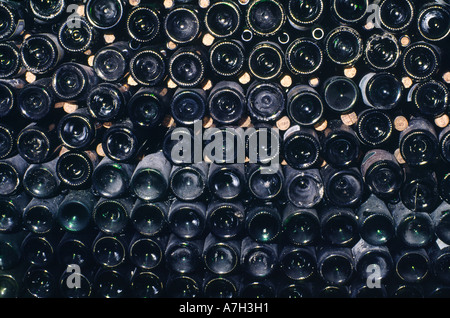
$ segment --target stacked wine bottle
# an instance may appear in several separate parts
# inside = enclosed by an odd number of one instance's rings
[[[449,60],[450,5],[447,1],[395,0],[59,0],[0,0],[0,297],[174,297],[246,298],[345,297],[450,297],[450,189]],[[256,135],[265,128],[276,133],[279,143],[269,143],[264,146],[279,162],[266,174],[267,162],[248,155],[254,149],[243,139],[246,161],[228,160],[220,162],[178,146],[179,140],[195,140],[198,123],[203,130],[214,127],[221,133],[230,128],[251,128]],[[205,149],[211,140],[200,135],[200,149]]]

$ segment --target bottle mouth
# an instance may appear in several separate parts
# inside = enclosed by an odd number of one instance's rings
[[[225,277],[216,277],[211,279],[205,284],[204,289],[204,294],[209,295],[213,298],[219,298],[224,296],[222,295],[226,295],[227,297],[234,298],[238,295],[238,290],[235,284],[229,279]]]
[[[130,118],[134,122],[136,122],[139,126],[144,127],[154,127],[160,123],[164,115],[163,106],[161,102],[157,96],[151,93],[144,93],[142,94],[137,94],[132,97],[128,103],[128,111]]]
[[[215,209],[208,215],[207,220],[208,225],[212,233],[217,236],[225,239],[234,237],[240,233],[243,227],[243,222],[244,216],[242,212],[231,205],[227,204],[223,204]]]
[[[165,193],[168,187],[166,180],[162,174],[157,170],[148,168],[137,171],[132,177],[130,185],[137,197],[141,198],[143,200],[154,201],[160,199]]]
[[[322,277],[327,281],[334,284],[341,285],[347,283],[352,276],[354,271],[354,266],[352,261],[347,257],[343,255],[337,254],[332,254],[322,262],[318,266]]]
[[[393,123],[391,118],[385,113],[374,109],[366,111],[359,116],[357,124],[357,130],[358,136],[362,142],[368,145],[374,146],[378,146],[383,144],[388,141],[391,136],[393,129]]]
[[[300,248],[296,248],[284,255],[280,261],[281,263],[280,265],[283,272],[291,279],[298,281],[302,281],[307,279],[313,276],[316,271],[316,266],[317,266],[315,258],[308,250]]]
[[[325,104],[332,110],[337,112],[342,113],[349,111],[355,106],[359,96],[359,90],[354,81],[346,77],[337,77],[330,81],[325,87],[323,97],[324,95]]]
[[[67,63],[60,66],[55,72],[52,79],[52,86],[55,93],[59,98],[68,100],[69,99],[75,99],[81,96],[83,92],[87,89],[87,79],[88,77],[84,70],[81,67],[74,63]]]
[[[335,214],[326,219],[323,224],[323,230],[322,235],[324,239],[333,244],[340,246],[347,246],[359,238],[359,234],[357,222],[356,218],[349,215],[343,214]]]
[[[23,282],[25,290],[31,295],[37,298],[44,298],[53,296],[54,292],[58,288],[56,278],[46,269],[38,266],[34,266],[26,272]]]
[[[287,236],[292,243],[296,245],[306,246],[315,243],[319,238],[320,226],[319,219],[308,210],[301,210],[304,208],[300,208],[283,221],[283,231],[286,232]]]
[[[0,27],[0,40],[5,40],[12,36],[14,34],[16,26],[15,23],[14,19],[14,15],[10,8],[5,4],[0,3],[0,17],[1,15],[3,19],[7,19],[10,21],[6,21],[5,25],[2,25],[2,27]]]
[[[80,52],[87,51],[92,42],[94,37],[94,33],[92,28],[90,24],[83,18],[79,17],[75,17],[73,20],[65,22],[60,28],[58,33],[59,41],[62,47],[66,50],[70,52]]]
[[[223,124],[230,124],[237,123],[242,117],[245,111],[245,106],[244,101],[245,97],[235,90],[233,89],[225,88],[211,93],[208,98],[208,104],[211,117],[217,122]]]
[[[439,62],[438,55],[432,47],[427,44],[421,43],[419,44],[414,44],[410,45],[403,54],[403,68],[410,77],[417,80],[424,80],[428,78],[434,74],[437,70]]]
[[[407,252],[398,259],[396,265],[396,272],[402,280],[408,282],[413,283],[421,281],[428,275],[429,269],[429,259],[423,255],[419,253],[415,252]]]
[[[365,53],[366,59],[369,64],[376,69],[385,70],[394,67],[397,63],[401,55],[398,43],[393,35],[388,34],[384,35],[375,35],[371,36],[367,42]]]
[[[131,74],[135,80],[139,83],[143,85],[155,85],[161,82],[165,76],[166,72],[166,64],[164,58],[157,52],[153,50],[142,50],[133,57],[130,62],[130,68]]]
[[[439,82],[435,81],[426,81],[428,82],[420,84],[420,85],[415,92],[414,97],[414,102],[416,106],[423,115],[428,116],[434,117],[438,117],[444,113],[447,107],[449,98],[449,92],[445,85]]]
[[[83,148],[87,146],[92,142],[96,135],[95,130],[92,126],[89,118],[87,117],[74,114],[69,114],[64,118],[62,118],[58,126],[59,137],[66,147],[73,149],[79,149]]]
[[[90,221],[90,217],[91,213],[87,207],[80,202],[74,201],[73,202],[69,202],[61,204],[59,207],[57,215],[57,218],[61,226],[68,231],[74,232],[78,232],[83,230],[89,225]]]
[[[45,234],[51,231],[54,225],[54,219],[53,215],[47,206],[41,205],[34,205],[24,211],[23,220],[26,227],[32,232],[38,234]]]
[[[363,54],[364,48],[363,41],[359,33],[352,28],[343,26],[342,27],[338,27],[329,33],[326,39],[325,44],[326,50],[331,61],[339,65],[350,65],[356,63],[360,59]]]
[[[233,2],[223,1],[218,1],[220,2],[213,3],[208,9],[205,16],[205,25],[209,33],[211,33],[214,37],[218,38],[222,38],[231,36],[235,34],[238,30],[241,25],[240,16],[241,13],[239,9]]]
[[[106,155],[113,160],[124,162],[129,160],[133,158],[136,154],[138,150],[138,142],[135,136],[132,131],[126,128],[122,127],[123,128],[110,128],[105,135],[102,144]]]
[[[245,269],[247,273],[255,277],[266,277],[274,271],[276,255],[270,249],[260,245],[253,248],[243,257],[243,261],[240,263],[247,264]]]
[[[0,162],[0,195],[10,195],[17,191],[21,183],[20,177],[19,173],[15,167],[5,162]]]
[[[207,108],[206,103],[205,97],[198,92],[194,90],[184,90],[175,94],[170,104],[171,113],[175,121],[183,125],[193,125],[197,120],[201,120],[205,113]]]
[[[125,228],[128,222],[127,211],[123,204],[116,200],[107,199],[100,202],[94,207],[93,214],[93,218],[94,222],[102,232],[109,234],[114,234],[121,233]]]
[[[434,237],[434,227],[431,218],[427,217],[423,214],[421,214],[426,212],[418,212],[413,215],[409,215],[402,219],[396,233],[404,243],[411,247],[419,248],[428,245]]]
[[[2,199],[0,202],[0,207],[2,211],[2,215],[0,221],[0,233],[8,233],[16,230],[16,226],[20,223],[21,213],[11,202],[6,199]],[[5,255],[9,255],[10,252],[14,254],[13,250],[8,251],[9,248],[13,249],[7,242],[3,242],[5,243],[0,244],[0,252],[2,249],[6,251]],[[8,263],[8,260],[1,259],[2,263],[0,266],[6,267],[2,262]]]
[[[51,260],[52,262],[55,252],[51,244],[45,237],[34,235],[32,235],[24,239],[21,246],[22,251],[24,251],[24,257],[27,261],[33,265],[42,266],[46,266]]]
[[[182,200],[196,200],[202,195],[206,185],[204,181],[205,177],[202,174],[197,168],[193,167],[184,167],[172,173],[170,180],[170,188],[176,197]]]
[[[409,0],[403,1],[399,1],[385,0],[379,5],[378,16],[380,22],[382,27],[387,30],[393,32],[398,32],[403,30],[407,28],[412,22],[414,18],[414,8],[412,4]]]
[[[329,200],[338,206],[342,207],[347,206],[352,206],[358,203],[362,198],[364,188],[363,187],[363,181],[361,175],[355,171],[347,170],[341,170],[332,176],[326,184],[326,193]]]
[[[193,10],[183,7],[178,7],[171,10],[166,16],[164,22],[164,29],[169,39],[176,43],[185,44],[193,41],[198,35],[200,31],[200,22],[197,13]]]
[[[277,211],[274,213],[269,210],[262,208],[248,213],[247,218],[247,229],[249,236],[258,242],[271,242],[275,240],[279,235],[281,231],[282,226],[280,217]]]
[[[31,84],[24,87],[20,92],[17,98],[19,107],[22,113],[25,117],[35,121],[42,119],[48,115],[51,110],[53,103],[53,97],[51,93],[46,89],[42,87]]]
[[[371,78],[368,83],[366,87],[366,95],[369,102],[374,108],[387,110],[392,109],[397,106],[401,99],[402,95],[402,84],[396,77],[389,73],[378,73]]]
[[[86,103],[90,113],[93,117],[99,120],[103,121],[107,121],[112,119],[116,117],[121,111],[121,107],[125,104],[125,100],[123,95],[116,86],[105,83],[103,83],[91,90],[87,98]]]
[[[161,27],[160,19],[155,11],[150,8],[146,7],[138,7],[129,13],[127,21],[127,29],[129,34],[135,41],[140,42],[145,42],[152,41],[159,34]]]
[[[104,30],[114,28],[120,21],[123,15],[123,10],[124,10],[122,2],[118,0],[89,0],[85,8],[85,14],[89,22],[96,28]]]
[[[403,137],[400,141],[400,151],[402,156],[407,163],[413,166],[422,166],[434,161],[437,157],[438,151],[437,146],[439,142],[436,137],[430,132],[426,130],[418,130],[410,133]]]
[[[267,37],[275,34],[281,29],[285,22],[286,18],[285,11],[282,5],[277,2],[272,0],[264,1],[258,0],[254,0],[249,6],[247,10],[246,19],[247,24],[251,31],[256,34],[263,37]]]
[[[250,190],[254,196],[260,199],[272,199],[276,197],[281,193],[283,186],[283,179],[282,175],[276,173],[270,174],[266,174],[262,173],[260,168],[251,173],[248,179],[248,185]]]
[[[96,191],[101,194],[101,196],[110,198],[117,197],[124,193],[128,189],[128,185],[129,181],[127,176],[123,169],[118,164],[114,163],[115,164],[102,165],[95,169],[93,173],[93,185]]]
[[[315,73],[322,66],[323,56],[322,50],[320,48],[316,43],[310,40],[304,39],[297,39],[292,42],[289,46],[285,54],[286,58],[287,65],[291,70],[294,74],[301,75],[307,75]]]
[[[323,104],[321,97],[317,94],[312,92],[304,91],[297,94],[288,102],[288,106],[287,108],[289,117],[297,124],[302,125],[311,126],[319,122],[322,117],[324,109]]]
[[[189,243],[181,242],[181,243],[170,246],[166,249],[165,255],[168,265],[170,269],[177,273],[184,274],[188,274],[193,272],[201,261],[201,256],[195,247]]]
[[[219,196],[223,199],[229,200],[237,198],[241,193],[244,188],[245,184],[245,178],[236,173],[229,169],[225,168],[216,171],[209,176],[208,184],[212,192]]]
[[[5,116],[10,113],[14,106],[15,94],[10,86],[6,84],[1,84],[0,82],[0,97],[3,101],[0,105],[0,113],[4,116]]]
[[[250,116],[254,117],[256,120],[264,122],[273,121],[280,117],[285,108],[286,101],[285,94],[281,88],[277,85],[274,85],[270,83],[264,83],[262,82],[249,89],[246,99],[247,99],[247,104],[250,111]]]
[[[317,163],[319,158],[320,152],[321,147],[319,141],[315,139],[312,135],[306,134],[294,134],[286,139],[283,144],[283,157],[291,167],[298,169],[306,169],[311,167]]]
[[[126,257],[126,250],[122,242],[116,238],[111,236],[103,236],[95,241],[92,248],[94,257],[98,263],[105,267],[110,268],[116,267],[124,262]]]
[[[329,136],[324,140],[323,147],[323,154],[327,162],[332,165],[344,167],[352,164],[358,159],[359,155],[359,141],[356,135],[342,131],[340,132]]]
[[[42,7],[39,1],[30,1],[30,7],[33,14],[36,17],[40,20],[46,21],[50,21],[56,18],[63,13],[66,6],[65,0],[58,0],[54,1],[47,1]],[[48,5],[45,4],[50,4],[50,8]]]

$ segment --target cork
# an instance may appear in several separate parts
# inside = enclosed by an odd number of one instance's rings
[[[209,33],[207,33],[203,36],[202,41],[203,45],[207,46],[211,46],[213,43],[215,39],[214,36]]]
[[[436,118],[435,119],[434,121],[437,127],[442,128],[444,128],[448,126],[450,121],[449,115],[445,114],[441,116]]]
[[[323,119],[321,120],[317,123],[314,125],[315,130],[318,131],[324,131],[327,127],[328,123],[326,119]]]
[[[400,152],[400,149],[396,149],[394,152],[394,155],[396,159],[399,164],[405,164],[406,162],[402,156]]]
[[[394,120],[394,128],[398,131],[400,132],[405,130],[408,126],[409,124],[407,118],[403,116],[397,116]]]
[[[348,78],[354,78],[356,76],[357,70],[355,67],[351,67],[349,68],[345,68],[344,71],[344,75]]]
[[[286,131],[290,126],[291,125],[290,120],[288,116],[284,116],[277,120],[276,122],[276,126],[279,130],[284,131]]]
[[[292,78],[290,75],[285,75],[281,78],[280,83],[284,88],[289,88],[292,84],[293,83]]]
[[[357,121],[358,120],[357,115],[355,112],[351,112],[353,113],[343,114],[340,116],[341,120],[345,125],[350,126],[354,125]]]
[[[249,73],[247,72],[246,72],[239,77],[239,82],[244,85],[249,83],[251,81],[251,77]]]

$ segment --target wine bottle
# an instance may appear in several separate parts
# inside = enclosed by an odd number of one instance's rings
[[[358,218],[358,226],[360,235],[363,240],[372,245],[384,245],[393,239],[395,235],[395,225],[393,217],[385,202],[377,197],[373,193],[356,209],[356,214]]]
[[[277,237],[281,234],[282,230],[282,221],[279,210],[271,205],[265,206],[261,205],[250,208],[246,211],[245,222],[245,228],[248,235],[250,237],[254,240],[260,242],[271,242],[275,241]]]
[[[62,60],[65,54],[63,49],[59,43],[58,39],[54,34],[48,33],[40,33],[31,35],[24,40],[20,49],[20,53],[23,64],[28,71],[34,74],[47,74],[55,69],[55,68]]]
[[[186,89],[178,88],[174,93],[170,101],[170,113],[177,124],[184,126],[193,125],[197,121],[201,121],[205,114],[207,106],[206,101],[207,96],[205,91],[201,89]]]
[[[420,248],[428,245],[435,239],[435,232],[434,225],[429,213],[423,212],[414,212],[405,207],[403,203],[400,202],[391,208],[393,218],[395,223],[396,233],[396,237],[407,246],[415,248]]]
[[[60,188],[61,182],[57,175],[56,166],[58,161],[58,157],[50,161],[44,163],[32,164],[28,166],[23,177],[23,187],[26,192],[31,196],[39,198],[49,198],[57,195]]]
[[[286,98],[285,93],[281,86],[278,83],[254,81],[247,89],[246,98],[249,115],[256,121],[261,122],[268,122],[275,121],[280,118],[286,106]]]
[[[103,267],[109,268],[113,268],[125,263],[128,258],[127,251],[130,241],[129,233],[122,234],[113,236],[102,232],[99,232],[92,244],[92,254],[94,259],[97,263]]]
[[[395,197],[399,192],[403,184],[404,178],[404,173],[402,168],[393,154],[386,150],[382,149],[375,149],[367,151],[361,163],[361,174],[370,191],[381,198],[386,198],[386,199]]]
[[[208,177],[208,187],[210,192],[217,198],[223,200],[230,200],[237,199],[242,193],[246,186],[246,178],[243,164],[227,164],[223,165],[221,164],[211,163],[209,168]]]
[[[389,33],[384,33],[382,34],[374,34],[369,37],[366,42],[366,47],[364,53],[365,61],[368,66],[374,71],[384,71],[396,67],[400,59],[401,53],[399,45],[397,40],[393,34]]]
[[[427,254],[429,255],[430,261],[431,272],[435,278],[445,285],[447,285],[450,281],[448,270],[449,264],[449,251],[450,249],[448,245],[441,241],[437,240],[437,241],[432,243],[427,249]]]
[[[407,47],[403,53],[402,58],[402,66],[405,73],[410,77],[415,80],[421,81],[426,80],[433,76],[438,70],[440,65],[441,59],[440,52],[436,47],[429,43],[420,41],[411,44]]]
[[[383,245],[372,245],[361,238],[352,248],[352,253],[355,259],[356,271],[357,275],[363,280],[372,279],[373,283],[383,282],[390,276],[394,268],[394,263],[389,248]],[[373,277],[374,269],[378,275],[378,276]]]
[[[184,44],[189,43],[195,40],[200,34],[200,14],[197,9],[193,6],[185,5],[187,6],[180,5],[176,5],[167,12],[164,19],[164,30],[167,37],[172,41],[179,44]]]
[[[268,37],[277,34],[283,26],[286,20],[286,15],[285,10],[282,4],[276,1],[270,0],[271,1],[254,0],[249,3],[245,17],[246,23],[249,29],[255,34],[261,37]]]
[[[6,196],[15,194],[22,189],[23,177],[27,168],[28,168],[28,163],[19,155],[15,155],[14,157],[7,159],[2,159],[0,162],[0,195]]]
[[[240,250],[241,246],[240,241],[236,240],[222,240],[216,237],[211,233],[206,236],[204,244],[202,256],[206,269],[213,273],[217,275],[226,275],[232,273],[237,267],[239,263],[240,259]]]
[[[54,125],[47,126],[42,123],[31,123],[19,132],[17,139],[17,148],[20,155],[29,163],[40,163],[48,161],[52,159],[60,147]]]
[[[91,223],[92,212],[97,200],[90,190],[70,190],[58,207],[57,218],[59,224],[64,230],[74,232],[79,232],[87,228]]]
[[[342,247],[324,246],[320,245],[316,247],[317,267],[318,273],[322,279],[330,284],[336,285],[338,286],[347,284],[354,275],[355,271],[355,265],[351,249],[347,247]]]
[[[242,72],[244,68],[245,64],[245,47],[240,41],[232,39],[224,39],[216,42],[210,47],[209,52],[209,62],[211,69],[216,76],[230,78],[234,76],[239,76]],[[224,3],[226,2],[217,2],[217,4]],[[225,3],[231,3],[230,1]],[[237,83],[234,85],[238,85]]]
[[[329,205],[320,210],[319,219],[320,217],[320,231],[322,239],[329,244],[336,246],[343,246],[345,247],[354,245],[360,237],[358,226],[358,221],[354,210],[349,208],[342,208]]]
[[[208,173],[209,167],[207,163],[203,162],[199,162],[189,166],[172,166],[172,170],[170,176],[169,187],[174,195],[180,200],[187,201],[193,201],[201,198],[204,194],[204,190],[206,189]]]
[[[240,264],[243,271],[251,277],[260,279],[268,277],[271,274],[278,268],[278,246],[275,244],[257,242],[247,236],[243,238],[241,245],[241,255]]]
[[[161,9],[156,5],[152,3],[142,4],[144,5],[137,6],[129,10],[126,21],[126,25],[127,31],[130,37],[134,40],[140,43],[150,42],[157,38],[160,34],[162,28],[161,13]]]
[[[100,198],[95,204],[93,208],[92,214],[92,218],[94,223],[98,229],[104,233],[111,235],[115,235],[123,233],[127,228],[132,207],[133,207],[133,200],[129,196],[124,198],[111,199],[107,198]]]
[[[16,79],[10,80],[2,79],[0,82],[0,93],[2,97],[2,102],[0,105],[0,118],[6,118],[14,116],[18,113],[17,100],[17,96],[19,92],[25,85],[24,81]]]
[[[130,297],[130,293],[131,285],[130,281],[132,274],[132,269],[128,268],[128,266],[124,265],[123,266],[113,267],[115,268],[102,267],[98,268],[95,274],[94,279],[94,292],[93,297],[98,298],[112,298],[117,299],[122,298],[126,298]]]
[[[249,53],[248,58],[248,68],[251,74],[257,79],[266,81],[273,80],[281,75],[282,69],[283,68],[284,54],[281,48],[278,44],[268,41],[262,41],[255,45]]]
[[[28,28],[31,21],[27,18],[27,14],[23,5],[19,3],[15,2],[7,1],[9,2],[3,1],[0,4],[0,13],[1,17],[0,24],[5,25],[0,32],[0,40],[4,41],[5,40],[15,39],[24,33],[25,29]]]
[[[245,93],[242,87],[239,83],[232,81],[220,81],[212,88],[207,98],[207,102],[209,114],[217,123],[227,125],[236,124],[243,117],[246,112]]]
[[[344,124],[339,120],[332,120],[328,122],[327,128],[323,131],[322,148],[322,155],[327,163],[335,167],[340,167],[353,166],[358,161],[360,154],[360,147],[357,135],[352,128]]]
[[[284,132],[283,138],[282,153],[284,158],[289,166],[295,169],[308,169],[314,167],[319,160],[320,156],[321,146],[319,138],[315,130],[311,128],[298,125],[294,125]]]
[[[438,137],[432,124],[426,118],[412,118],[409,122],[408,128],[401,132],[399,138],[400,138],[399,145],[400,153],[407,164],[412,167],[422,166],[431,164],[436,161],[438,154]]]
[[[417,24],[419,33],[424,39],[428,41],[437,42],[442,40],[446,38],[450,32],[450,25],[448,22],[450,17],[450,13],[448,8],[446,5],[437,3],[429,2],[431,3],[426,3],[422,6],[421,6],[417,15]]]
[[[130,243],[128,252],[130,260],[135,264],[138,268],[146,270],[154,270],[162,264],[164,252],[166,248],[168,237],[166,236],[147,237],[137,233],[135,233],[132,238]]]
[[[0,53],[3,59],[4,59],[0,67],[0,79],[10,79],[22,76],[24,74],[25,70],[22,63],[20,54],[20,50],[18,46],[13,42],[4,42],[0,44]]]
[[[190,240],[199,239],[205,230],[206,220],[206,206],[203,201],[187,202],[176,199],[171,204],[168,214],[168,220],[170,229],[172,233],[185,240]]]
[[[284,245],[281,250],[279,256],[280,268],[283,273],[289,278],[296,281],[305,281],[312,278],[316,274],[317,268],[317,262],[316,255],[314,247],[310,246],[306,247],[299,247],[287,245]]]
[[[58,290],[58,278],[59,271],[57,271],[55,267],[51,266],[44,266],[30,265],[23,277],[24,293],[26,296],[24,297],[35,298],[53,298],[57,296]]]
[[[103,81],[116,83],[124,78],[129,72],[129,64],[132,57],[132,53],[127,42],[125,41],[118,41],[101,48],[95,53],[92,66],[96,75]]]
[[[150,271],[142,269],[137,269],[133,274],[131,280],[131,286],[132,294],[137,298],[156,298],[163,297],[165,294],[166,282],[165,273],[160,271]]]
[[[361,94],[364,104],[370,107],[383,110],[389,110],[395,108],[401,101],[403,89],[402,83],[400,81],[397,77],[390,73],[386,72],[379,72],[375,73],[371,72],[362,77],[359,84],[361,90]]]
[[[213,200],[207,205],[206,216],[206,227],[212,234],[221,239],[231,239],[240,237],[244,229],[244,205],[240,202],[228,202],[217,200]]]
[[[321,22],[324,16],[325,9],[324,8],[324,0],[310,0],[306,1],[296,0],[289,0],[287,7],[287,18],[291,26],[296,29],[301,30],[308,30],[314,25]]]
[[[326,197],[331,203],[340,207],[350,207],[358,205],[362,200],[364,193],[364,183],[361,175],[359,171],[356,167],[350,167],[343,169],[337,169],[328,164],[319,170],[322,177]]]
[[[23,230],[21,231],[17,231],[13,233],[4,233],[0,231],[0,247],[2,251],[0,255],[0,270],[2,271],[14,269],[19,265],[22,258],[21,243],[22,245],[23,240],[28,233],[27,231]]]
[[[306,85],[300,84],[289,89],[287,96],[286,110],[289,117],[294,123],[300,125],[311,126],[319,122],[323,115],[324,109],[322,97],[319,94],[314,88]]]
[[[360,91],[358,87],[354,81],[350,78],[343,76],[336,75],[338,76],[332,76],[326,79],[324,83],[323,82],[322,94],[325,104],[330,111],[340,114],[350,112],[354,109],[360,99]]]
[[[159,126],[168,112],[167,106],[168,104],[169,94],[165,88],[153,87],[151,88],[143,87],[133,94],[133,95],[127,104],[127,112],[130,119],[136,127],[149,128],[153,128]]]
[[[36,0],[29,0],[28,3],[34,18],[37,23],[48,24],[54,23],[58,21],[63,16],[66,9],[66,2],[63,0],[53,0],[44,2]]]
[[[447,111],[449,102],[449,91],[445,85],[441,81],[430,80],[423,83],[419,83],[411,87],[410,91],[408,95],[408,102],[412,102],[415,107],[418,114],[422,116],[433,120],[435,118],[442,116]]]
[[[128,191],[131,178],[135,165],[130,163],[118,163],[107,157],[103,157],[94,170],[92,176],[92,188],[95,193],[103,197],[112,198],[116,198],[122,196]]]
[[[205,273],[204,281],[203,286],[203,294],[202,294],[204,298],[212,298],[216,299],[218,298],[227,299],[231,299],[236,298],[240,295],[238,295],[240,283],[239,277],[238,275],[224,276],[218,275],[211,273]]]
[[[50,114],[54,113],[54,106],[56,98],[51,87],[51,78],[43,78],[27,85],[22,89],[19,92],[17,96],[17,103],[23,117],[34,122],[47,118]]]
[[[307,38],[298,38],[291,42],[286,50],[285,57],[285,61],[288,68],[293,74],[298,75],[309,75],[317,73],[323,65],[323,60],[324,58],[322,50],[318,43],[315,40]]]
[[[60,65],[53,74],[52,79],[52,86],[55,93],[58,98],[65,101],[75,101],[86,100],[88,94],[92,88],[96,86],[99,80],[94,71],[91,67],[81,64],[73,62],[67,62]]]
[[[166,261],[166,264],[170,270],[176,273],[183,274],[191,274],[200,268],[202,262],[201,257],[203,249],[203,240],[184,240],[178,237],[174,233],[170,234],[164,256]]]
[[[280,165],[278,165],[277,169],[269,170],[265,166],[256,164],[250,164],[247,169],[247,173],[248,187],[252,195],[256,198],[260,200],[272,200],[279,196],[282,192],[284,177],[282,169]]]
[[[127,87],[111,83],[101,83],[91,90],[88,95],[86,101],[86,105],[89,111],[89,114],[95,119],[102,122],[112,122],[119,118],[125,112],[127,104],[130,98],[130,94]]]
[[[315,169],[297,170],[287,165],[283,170],[285,178],[284,185],[283,185],[286,198],[294,205],[300,208],[312,208],[318,205],[324,197],[324,184],[321,176],[319,170]]]
[[[379,5],[378,16],[379,22],[381,27],[387,31],[392,32],[402,32],[409,28],[413,21],[415,13],[415,9],[412,1],[408,0],[395,1],[391,0],[383,0]]]
[[[162,198],[167,192],[169,185],[169,179],[171,168],[171,164],[165,158],[162,152],[156,152],[145,156],[136,167],[131,178],[130,185],[131,190],[134,192],[136,196],[143,200],[156,201]]]
[[[437,239],[441,240],[443,243],[448,244],[450,243],[450,235],[449,235],[447,219],[449,215],[448,213],[450,210],[450,204],[444,200],[433,212],[429,213],[432,219],[435,232]]]
[[[400,192],[401,199],[405,206],[412,211],[429,212],[433,211],[440,202],[438,186],[438,182],[434,171],[427,169],[414,169],[406,165],[405,170],[405,174],[406,178]]]
[[[242,13],[240,7],[234,2],[227,0],[225,1],[218,1],[211,4],[206,11],[205,16],[204,23],[206,28],[210,34],[217,38],[225,38],[230,37],[236,34],[240,29],[243,23],[242,19],[241,21]]]
[[[59,264],[67,267],[67,264],[71,264],[80,266],[80,268],[84,273],[84,269],[95,268],[94,261],[91,249],[92,243],[97,235],[97,231],[92,231],[89,229],[79,232],[65,232],[56,248],[56,254]]]
[[[396,275],[403,281],[407,283],[419,283],[423,281],[430,273],[430,260],[429,256],[424,248],[412,248],[404,247],[392,251]]]
[[[126,4],[124,0],[89,0],[85,7],[85,15],[90,24],[91,24],[96,28],[102,30],[109,30],[119,25],[124,16],[125,6]]]
[[[165,79],[166,75],[166,60],[164,55],[161,50],[157,47],[149,46],[142,48],[131,58],[130,65],[130,73],[134,80],[138,83],[145,86],[152,86],[159,85]]]
[[[327,34],[325,41],[325,50],[326,58],[334,64],[342,66],[348,66],[353,65],[360,60],[363,55],[364,51],[363,39],[357,30],[348,26],[338,26]]]
[[[162,233],[167,228],[168,224],[168,216],[169,204],[163,201],[159,202],[149,202],[137,198],[129,216],[135,230],[141,234],[147,236],[156,236]]]
[[[358,118],[355,129],[362,144],[366,146],[371,148],[385,146],[391,139],[393,135],[394,125],[393,120],[388,112],[386,111],[375,109],[366,109],[358,114]]]
[[[56,257],[55,253],[57,245],[62,236],[60,231],[56,230],[51,232],[44,235],[41,235],[33,233],[29,233],[24,239],[21,245],[23,260],[27,263],[42,267],[50,265],[54,262]]]
[[[91,146],[94,142],[99,134],[99,128],[97,124],[89,114],[89,110],[85,107],[76,110],[63,116],[58,123],[57,130],[59,138],[64,145],[66,147],[70,149],[83,150]]]
[[[0,160],[11,158],[18,154],[16,144],[17,136],[19,127],[13,124],[13,125],[5,123],[0,123]]]
[[[207,72],[207,57],[200,47],[193,46],[184,46],[179,48],[169,57],[168,70],[170,77],[174,83],[181,87],[194,87],[200,85],[204,79]]]
[[[320,237],[320,225],[317,210],[310,208],[300,208],[290,203],[285,206],[282,212],[282,228],[283,234],[290,244],[301,246],[311,245],[317,242]]]
[[[344,24],[355,24],[360,22],[366,15],[369,5],[369,0],[354,0],[350,1],[340,0],[333,0],[331,6],[332,10],[331,11],[333,18],[337,21]]]
[[[56,216],[58,209],[59,204],[61,203],[64,198],[63,194],[54,197],[46,199],[38,198],[32,198],[23,211],[22,219],[22,223],[25,229],[27,229],[30,233],[34,233],[40,235],[45,235],[50,232],[56,228]]]
[[[58,32],[58,36],[59,42],[63,49],[68,52],[73,53],[83,53],[95,48],[99,43],[99,35],[96,29],[83,17],[79,16],[76,16],[71,19],[66,20],[59,27]]]

